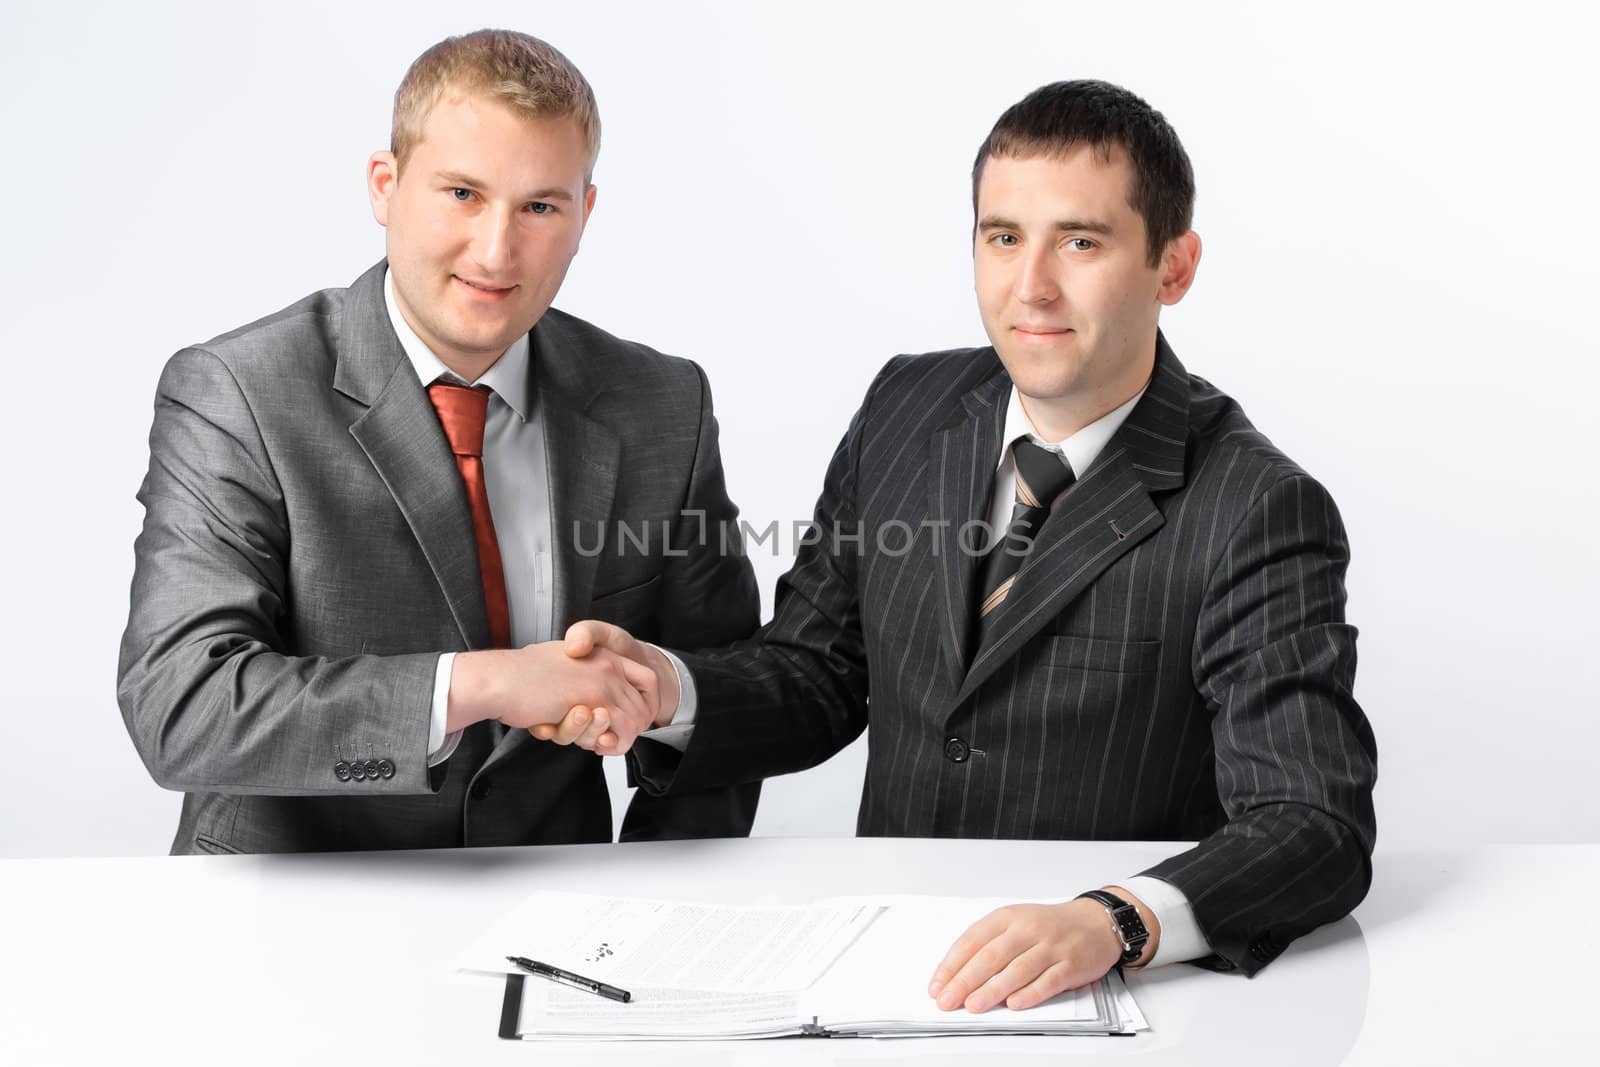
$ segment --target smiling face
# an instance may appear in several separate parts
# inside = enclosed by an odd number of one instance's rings
[[[1170,243],[1157,266],[1149,266],[1145,223],[1129,201],[1131,170],[1126,150],[1114,145],[1107,160],[1082,143],[1061,154],[1022,158],[992,157],[985,162],[978,186],[974,258],[976,292],[985,329],[1039,430],[1054,440],[1069,435],[1133,397],[1146,382],[1153,368],[1159,307],[1178,301],[1191,283],[1200,241],[1191,231]]]
[[[446,91],[429,114],[422,139],[412,148],[401,176],[391,152],[376,152],[369,163],[368,184],[375,217],[386,229],[387,256],[397,303],[406,322],[445,364],[469,381],[475,380],[548,310],[577,251],[596,191],[586,178],[592,161],[579,123],[568,117],[528,118],[490,97]]]

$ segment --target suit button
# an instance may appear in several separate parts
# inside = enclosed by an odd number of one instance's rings
[[[473,799],[482,800],[491,795],[493,791],[493,783],[486,781],[477,783],[472,789],[471,792]]]
[[[970,756],[970,747],[961,739],[952,737],[947,740],[944,747],[945,758],[954,763],[964,763]]]
[[[334,766],[334,772],[336,777],[341,781],[349,781],[352,776],[352,772],[350,764],[346,761],[340,760]]]
[[[378,760],[374,759],[369,759],[364,762],[363,768],[368,779],[378,780],[380,773],[380,765]]]
[[[395,766],[392,761],[386,759],[378,760],[378,772],[380,777],[386,780],[393,778],[395,771]]]

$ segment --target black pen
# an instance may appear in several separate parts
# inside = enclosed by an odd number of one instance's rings
[[[631,992],[537,961],[518,956],[506,956],[507,960],[524,972],[625,1004],[631,1001]]]

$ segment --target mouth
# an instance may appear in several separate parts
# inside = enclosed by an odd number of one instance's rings
[[[1074,332],[1071,328],[1063,327],[1053,327],[1040,325],[1034,326],[1026,326],[1019,325],[1011,327],[1012,332],[1024,341],[1032,341],[1047,342]]]
[[[461,285],[464,291],[472,298],[481,300],[494,301],[502,300],[509,296],[517,287],[516,286],[498,287],[486,283],[476,282],[463,278],[457,275],[452,275],[453,280]]]

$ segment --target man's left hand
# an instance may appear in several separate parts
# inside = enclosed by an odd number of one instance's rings
[[[1021,904],[1000,908],[976,922],[955,942],[935,971],[928,992],[946,1012],[961,1007],[977,1014],[1003,1003],[1012,1010],[1033,1007],[1065,991],[1089,984],[1103,977],[1121,959],[1122,943],[1104,906],[1094,900],[1078,899],[1054,905]],[[1152,936],[1140,961],[1151,958],[1160,932],[1147,908],[1138,905]],[[1137,904],[1126,890],[1114,886],[1112,892]]]

